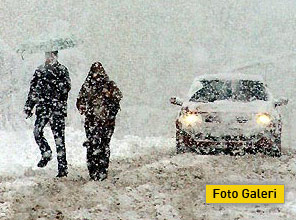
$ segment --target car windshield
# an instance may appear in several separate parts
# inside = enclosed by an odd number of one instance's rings
[[[241,80],[233,87],[235,88],[235,92],[233,94],[233,99],[237,101],[248,102],[256,100],[260,100],[267,101],[267,94],[266,89],[263,83],[258,81],[245,80]]]
[[[202,85],[202,88],[195,93],[191,98],[190,101],[201,102],[213,102],[219,100],[224,100],[231,99],[232,95],[231,81],[211,80],[203,80],[201,81]]]
[[[222,100],[229,100],[241,102],[248,102],[256,100],[262,100],[267,101],[267,95],[266,90],[264,84],[258,81],[246,80],[231,81],[229,80],[201,80],[202,88],[197,91],[190,99],[190,101],[197,102],[212,102]]]

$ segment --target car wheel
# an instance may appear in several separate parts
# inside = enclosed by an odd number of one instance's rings
[[[268,156],[275,157],[280,157],[281,155],[281,126],[279,123],[278,128],[280,129],[276,130],[275,130],[268,134],[267,137],[262,138],[256,145],[256,150],[257,148],[258,152],[261,152]]]
[[[178,129],[176,131],[176,153],[179,154],[189,152],[191,151],[189,147],[187,146],[186,145],[186,141],[184,140],[187,140],[189,138],[188,135],[185,134]]]
[[[272,139],[272,143],[270,147],[266,149],[266,155],[274,157],[280,157],[281,155],[281,132],[278,134],[274,134]]]
[[[207,143],[200,143],[196,140],[194,139],[188,134],[179,129],[177,129],[176,132],[176,154],[187,153],[189,152],[201,155],[212,155],[217,154],[215,150],[216,149],[211,149],[209,144]]]
[[[185,146],[177,145],[176,148],[176,153],[179,154],[185,153],[189,151],[183,147]]]
[[[278,130],[273,131],[272,139],[273,143],[273,145],[272,145],[270,150],[269,155],[273,157],[280,157],[281,155],[281,141],[282,125],[280,121],[278,125]]]

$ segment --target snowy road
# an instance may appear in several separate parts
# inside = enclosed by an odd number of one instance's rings
[[[34,142],[31,131],[25,131],[21,133],[12,133],[0,131],[1,142],[0,147],[0,219],[99,219],[113,220],[120,219],[126,220],[141,219],[184,220],[201,219],[296,219],[296,160],[294,152],[286,150],[281,158],[270,158],[262,155],[237,157],[225,156],[202,156],[190,154],[174,155],[174,140],[163,138],[142,138],[129,136],[121,140],[113,140],[111,145],[112,149],[112,157],[109,177],[105,182],[99,183],[89,181],[85,161],[85,149],[80,146],[85,136],[82,132],[67,128],[67,148],[70,174],[68,178],[60,180],[55,179],[57,165],[55,160],[51,161],[49,165],[43,169],[35,168],[39,158],[39,152]],[[285,184],[286,193],[285,204],[267,205],[219,205],[205,204],[205,184],[260,184]],[[53,140],[50,135],[49,141],[53,147]]]

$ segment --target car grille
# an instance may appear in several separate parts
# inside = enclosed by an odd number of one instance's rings
[[[196,135],[195,138],[201,140],[217,142],[242,142],[253,141],[261,137],[262,135],[263,134],[249,135],[251,136],[239,135],[225,135],[217,137],[218,136],[213,136],[209,134],[202,137],[202,135],[198,134],[200,135]]]
[[[208,123],[221,123],[221,122],[220,118],[216,115],[207,115],[205,118],[205,122]]]
[[[238,123],[243,124],[248,122],[250,120],[248,118],[241,116],[240,117],[236,117]]]
[[[207,123],[230,123],[237,124],[235,123],[241,124],[245,124],[252,120],[252,116],[243,115],[243,116],[232,115],[226,114],[209,113],[205,113],[203,114],[202,114],[204,118],[204,122]]]

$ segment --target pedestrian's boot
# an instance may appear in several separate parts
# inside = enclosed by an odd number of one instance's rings
[[[64,171],[59,171],[56,177],[59,178],[63,177],[67,177],[68,173],[68,171],[66,170],[62,170]]]
[[[63,177],[67,177],[68,173],[68,168],[66,164],[65,165],[61,164],[59,164],[58,167],[58,173],[56,177],[59,178]]]
[[[60,169],[59,168],[58,173],[56,177],[59,178],[63,177],[67,177],[68,173],[67,168],[65,169]]]
[[[108,175],[107,170],[103,168],[100,168],[102,169],[98,169],[100,170],[96,172],[92,175],[91,174],[91,179],[95,180],[96,181],[105,181],[103,180],[107,179]]]
[[[105,181],[103,180],[107,179],[107,173],[90,173],[90,179],[94,181]]]
[[[37,167],[38,167],[42,168],[46,166],[51,159],[52,161],[52,156],[51,155],[49,156],[42,156],[40,160],[37,165]]]
[[[105,181],[103,180],[107,179],[108,175],[107,172],[102,172],[100,173],[99,174],[99,179],[98,177],[99,181]]]
[[[90,143],[88,140],[86,141],[83,142],[83,147],[90,148]]]

